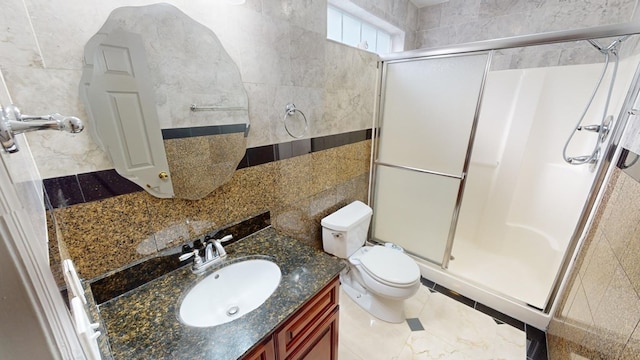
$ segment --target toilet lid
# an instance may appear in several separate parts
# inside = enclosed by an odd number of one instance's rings
[[[392,285],[402,286],[411,285],[420,279],[420,270],[416,263],[408,256],[402,252],[381,246],[372,246],[360,259],[363,269],[370,275],[380,281]]]

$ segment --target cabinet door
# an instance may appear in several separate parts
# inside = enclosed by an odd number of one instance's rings
[[[309,341],[308,339],[315,333],[317,328],[338,308],[339,284],[337,276],[331,283],[321,290],[276,332],[275,339],[279,359],[288,359],[294,353],[299,353],[299,348]]]
[[[335,308],[332,314],[328,318],[323,321],[297,350],[297,351],[287,358],[287,360],[337,360],[338,356],[338,313],[339,309]]]
[[[241,359],[246,360],[276,360],[275,353],[275,348],[273,338],[271,335],[266,341],[259,345],[247,355],[246,355]]]

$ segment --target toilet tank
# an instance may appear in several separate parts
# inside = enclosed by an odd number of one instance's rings
[[[347,258],[360,248],[365,243],[372,214],[372,209],[361,201],[355,201],[350,204],[329,215],[321,220],[322,230],[323,247],[326,252],[341,258]]]

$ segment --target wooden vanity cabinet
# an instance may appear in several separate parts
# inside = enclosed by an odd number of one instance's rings
[[[309,336],[304,343],[284,358],[290,360],[334,360],[338,358],[338,309],[336,308],[327,319],[324,320]]]
[[[274,336],[278,359],[288,359],[322,360],[337,359],[338,337],[338,309],[339,283],[337,277],[325,287],[299,310],[277,330]]]
[[[336,360],[338,356],[338,330],[339,308],[338,304],[339,290],[339,282],[337,276],[282,325],[266,340],[242,359],[251,360]]]
[[[267,340],[264,341],[260,344],[255,347],[249,354],[246,355],[241,359],[246,360],[272,360],[276,359],[275,356],[275,348],[273,338],[272,336],[269,336]]]

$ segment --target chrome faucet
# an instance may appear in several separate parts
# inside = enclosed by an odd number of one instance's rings
[[[213,246],[214,246],[218,255],[218,256],[223,258],[227,255],[226,251],[222,245],[222,243],[228,242],[229,241],[233,239],[233,235],[228,235],[218,240],[212,239]]]
[[[221,262],[227,255],[222,243],[233,239],[232,235],[227,235],[221,239],[217,240],[207,236],[205,238],[206,245],[204,251],[204,257],[200,256],[200,249],[194,249],[190,252],[180,255],[179,260],[183,261],[193,257],[192,272],[195,274],[199,274],[203,272],[212,265]]]

